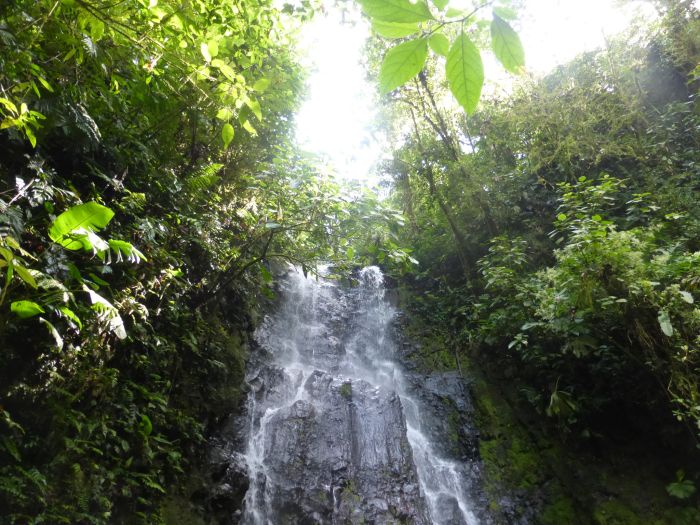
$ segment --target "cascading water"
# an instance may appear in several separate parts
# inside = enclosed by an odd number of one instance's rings
[[[249,480],[241,523],[272,525],[283,523],[402,523],[450,525],[476,525],[478,521],[469,501],[471,489],[470,465],[439,455],[429,428],[424,428],[430,419],[396,359],[396,347],[391,328],[396,312],[386,299],[382,275],[377,267],[366,268],[359,273],[359,286],[343,288],[328,280],[309,278],[294,270],[282,280],[281,303],[276,313],[267,317],[256,333],[257,343],[269,354],[249,375],[249,436],[244,455]]]

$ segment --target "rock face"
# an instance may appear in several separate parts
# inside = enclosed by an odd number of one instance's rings
[[[261,417],[266,430],[259,437],[263,451],[262,466],[246,498],[248,520],[252,522],[295,523],[382,523],[397,522],[421,524],[428,523],[420,493],[400,400],[397,394],[360,380],[345,382],[327,373],[316,370],[302,377],[303,399],[290,398],[290,402]]]
[[[476,525],[482,521],[472,507],[473,450],[466,443],[467,425],[452,413],[468,415],[470,407],[460,378],[454,374],[438,374],[427,377],[400,367],[402,345],[396,343],[395,311],[384,298],[381,273],[374,267],[359,272],[359,286],[344,289],[326,281],[309,279],[293,271],[282,283],[282,301],[277,311],[267,317],[256,333],[258,346],[246,377],[250,388],[246,413],[234,419],[222,434],[211,454],[219,485],[213,500],[217,509],[231,505],[225,524],[397,524]],[[242,506],[233,502],[245,494]]]

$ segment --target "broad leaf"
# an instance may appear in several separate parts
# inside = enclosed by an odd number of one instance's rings
[[[473,113],[479,101],[484,81],[484,73],[482,60],[478,49],[465,34],[461,33],[454,42],[448,54],[446,64],[446,75],[451,92],[460,104],[469,115]]]
[[[114,211],[93,201],[75,206],[64,212],[56,218],[49,231],[49,237],[55,242],[70,250],[88,249],[94,246],[94,239],[89,239],[94,230],[98,230],[105,227],[114,216]],[[90,242],[91,246],[87,246],[86,242]],[[73,238],[74,235],[82,238]]]
[[[70,309],[64,306],[61,306],[57,308],[63,315],[72,321],[73,321],[81,330],[83,326],[81,321],[79,317]]]
[[[669,337],[673,336],[674,331],[669,314],[667,310],[660,310],[658,316],[658,321],[662,331],[665,335]]]
[[[224,148],[227,148],[232,141],[234,137],[234,127],[229,123],[227,123],[223,126],[221,134],[224,145]]]
[[[443,10],[448,5],[449,1],[450,0],[432,0],[432,2],[439,10]]]
[[[434,33],[429,39],[429,45],[432,50],[436,53],[444,57],[448,56],[450,44],[448,38],[444,34],[440,33]]]
[[[134,263],[138,263],[142,260],[147,261],[146,257],[136,248],[131,243],[120,240],[110,239],[108,242],[109,246],[115,254],[117,258],[117,262],[121,262],[125,257],[128,262]]]
[[[416,39],[396,45],[387,51],[380,70],[379,79],[380,93],[385,94],[395,89],[414,77],[421,71],[426,61],[428,48],[426,39]]]
[[[253,88],[255,91],[262,92],[266,91],[270,84],[270,80],[264,77],[259,79],[253,84]]]
[[[417,23],[395,23],[385,22],[378,20],[374,20],[372,23],[372,28],[376,33],[385,38],[393,39],[396,38],[402,38],[408,36],[417,32],[419,28]]]
[[[38,304],[34,302],[26,300],[14,301],[16,302],[11,303],[11,311],[21,318],[29,318],[34,316],[45,312],[43,308]]]
[[[493,8],[493,13],[498,16],[505,20],[515,20],[518,16],[515,10],[511,8],[501,6],[497,6]]]
[[[448,18],[457,18],[464,17],[467,15],[467,11],[450,7],[446,12],[445,16]]]
[[[32,275],[29,270],[15,263],[14,265],[14,269],[19,277],[27,284],[33,288],[37,290],[37,285],[36,281]]]
[[[414,4],[409,0],[359,0],[363,10],[370,18],[387,22],[409,23],[414,22],[419,22],[434,19],[425,0],[417,0]]]
[[[505,20],[495,13],[491,25],[492,48],[496,57],[503,65],[506,70],[512,73],[518,74],[523,70],[525,63],[525,54],[522,44],[518,35]]]
[[[695,493],[696,489],[694,483],[690,480],[683,480],[671,483],[666,486],[666,490],[668,494],[676,498],[681,499],[687,499]]]

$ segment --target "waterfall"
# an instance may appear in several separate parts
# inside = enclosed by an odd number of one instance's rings
[[[243,456],[249,477],[249,487],[245,497],[242,523],[254,525],[276,525],[282,523],[402,523],[450,525],[478,525],[470,500],[470,466],[438,453],[429,427],[431,420],[397,358],[397,347],[392,328],[396,312],[385,297],[384,278],[378,267],[369,267],[359,271],[357,287],[341,286],[328,279],[307,277],[295,269],[282,279],[280,303],[276,311],[267,316],[254,335],[265,357],[249,370],[247,381],[252,388],[248,398],[249,436]]]

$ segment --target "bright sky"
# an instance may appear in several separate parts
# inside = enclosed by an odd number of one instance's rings
[[[320,15],[303,29],[302,46],[307,52],[305,64],[311,72],[308,83],[309,93],[297,119],[297,137],[302,147],[325,158],[340,176],[370,183],[376,180],[372,172],[373,165],[386,153],[387,148],[381,136],[372,136],[371,129],[376,111],[376,87],[368,83],[365,70],[361,64],[362,48],[369,33],[368,25],[361,21],[354,25],[344,24],[340,13],[330,9],[326,16]],[[541,74],[573,58],[579,53],[603,46],[606,38],[621,32],[637,14],[646,17],[654,17],[654,10],[648,2],[630,2],[623,6],[617,0],[528,0],[517,27],[525,48],[527,67],[531,73]],[[503,70],[492,60],[485,59],[486,80],[503,76]],[[459,7],[460,0],[452,0],[449,5]]]

